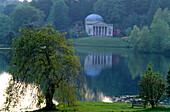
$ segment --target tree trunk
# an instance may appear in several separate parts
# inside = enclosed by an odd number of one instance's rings
[[[51,85],[53,86],[51,86],[47,89],[46,98],[46,107],[43,109],[47,110],[58,111],[58,109],[56,109],[55,103],[54,105],[52,99],[53,101],[53,96],[55,92],[55,88],[54,87],[56,86]]]
[[[151,101],[150,102],[150,103],[152,107],[152,109],[153,109],[155,105],[153,100]]]

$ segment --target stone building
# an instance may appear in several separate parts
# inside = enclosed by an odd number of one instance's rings
[[[100,15],[96,14],[92,14],[88,15],[85,19],[85,29],[86,31],[89,36],[104,37],[112,37],[113,35],[113,24],[108,24],[104,23],[104,20]]]

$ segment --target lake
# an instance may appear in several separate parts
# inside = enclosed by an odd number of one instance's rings
[[[170,55],[150,54],[144,54],[134,53],[130,51],[132,50],[125,48],[114,48],[92,47],[85,47],[77,46],[75,49],[77,54],[80,58],[81,63],[84,69],[84,73],[86,77],[86,82],[85,86],[86,90],[86,96],[87,94],[86,100],[91,101],[103,101],[124,102],[128,103],[129,102],[138,94],[138,85],[140,78],[145,72],[148,64],[153,65],[154,72],[158,71],[163,74],[163,78],[166,79],[167,73],[170,68]]]
[[[85,94],[85,98],[81,100],[92,101],[114,102],[122,102],[129,103],[138,93],[138,83],[140,79],[140,76],[144,74],[146,70],[148,64],[150,64],[154,66],[154,71],[158,71],[163,74],[163,78],[166,79],[166,77],[167,73],[170,68],[170,55],[150,54],[144,54],[134,53],[129,49],[124,48],[98,47],[85,47],[77,46],[75,47],[76,55],[80,57],[80,61],[84,69],[84,74],[86,78],[86,81],[84,85]],[[0,72],[1,74],[6,70],[9,63],[8,55],[6,50],[0,50]],[[0,78],[0,82],[4,81]],[[0,89],[4,86],[2,85],[1,84]],[[1,92],[0,96],[0,97],[4,97],[1,95],[2,93]]]

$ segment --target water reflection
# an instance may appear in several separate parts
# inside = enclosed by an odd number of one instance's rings
[[[79,48],[76,53],[80,56],[80,61],[84,68],[84,72],[86,76],[86,85],[88,89],[87,88],[86,100],[91,101],[105,101],[100,99],[103,95],[102,99],[106,98],[110,101],[117,102],[127,102],[125,103],[131,102],[132,98],[136,96],[138,93],[138,84],[140,79],[141,73],[144,74],[146,70],[148,64],[154,65],[154,71],[160,71],[160,73],[163,73],[164,78],[166,78],[167,73],[170,68],[170,56],[158,54],[138,54],[128,51],[128,49],[108,49],[108,51],[106,47],[104,53],[102,50],[100,53],[100,47],[95,50],[89,50],[92,48],[87,48],[87,47],[82,50],[82,46],[80,50]]]
[[[86,74],[87,75],[92,76],[96,76],[100,74],[102,70],[102,69],[107,68],[111,68],[112,66],[112,55],[110,54],[89,54],[91,55],[87,55],[84,62],[84,70]]]
[[[107,68],[111,69],[112,68],[112,64],[114,63],[118,64],[119,62],[119,56],[114,56],[111,54],[90,54],[86,56],[84,62],[84,71],[86,75],[92,76],[96,76],[100,74],[102,70],[103,69]]]

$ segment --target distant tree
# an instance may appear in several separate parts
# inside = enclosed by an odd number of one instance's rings
[[[0,13],[3,11],[5,6],[4,5],[0,3]]]
[[[52,6],[52,0],[32,0],[30,3],[30,5],[42,11],[43,11],[46,16],[44,17],[44,21],[47,21],[47,19],[50,13],[50,10]]]
[[[148,65],[148,67],[145,74],[142,77],[141,81],[139,81],[139,97],[143,98],[145,100],[145,104],[148,104],[148,102],[151,104],[152,108],[153,108],[158,105],[159,101],[164,93],[165,89],[166,82],[162,80],[164,79],[160,78],[163,77],[158,73],[160,72],[155,73],[153,72],[152,67]]]
[[[77,85],[79,81],[81,70],[81,66],[78,58],[75,54],[73,46],[71,40],[68,40],[61,34],[50,27],[44,27],[40,29],[23,28],[20,33],[21,33],[20,37],[12,44],[12,59],[9,68],[8,72],[13,75],[13,81],[11,81],[10,85],[7,91],[8,96],[7,97],[7,109],[11,104],[14,105],[17,103],[19,96],[15,94],[24,93],[24,85],[27,87],[28,84],[33,84],[37,86],[39,93],[37,93],[38,99],[37,106],[44,102],[44,98],[46,101],[46,106],[43,110],[56,110],[52,100],[56,95],[58,99],[66,99],[64,100],[58,100],[70,103],[75,103],[77,100],[76,94],[77,90]],[[19,88],[19,86],[14,86],[16,82],[24,83],[23,87]],[[20,92],[18,93],[18,91],[22,91]]]
[[[12,39],[14,39],[16,35],[15,34],[14,32],[10,31],[10,32],[1,38],[0,43],[0,44],[11,45],[12,45]]]
[[[170,69],[167,76],[167,80],[168,86],[166,89],[167,93],[168,93],[168,97],[170,97]]]
[[[65,2],[69,8],[69,14],[68,12],[70,24],[72,25],[76,24],[74,23],[78,21],[84,22],[85,17],[92,13],[94,13],[94,8],[93,10],[94,3],[98,0],[65,0]]]
[[[134,8],[133,9],[137,14],[142,15],[147,13],[149,9],[150,3],[152,1],[148,0],[133,0],[133,7],[130,8]]]
[[[151,29],[152,41],[152,51],[155,52],[163,52],[165,50],[167,43],[166,45],[166,41],[170,34],[169,32],[170,32],[169,26],[167,22],[166,18],[163,18],[169,15],[162,15],[164,14],[162,10],[159,8],[156,13],[154,17],[153,21],[151,25]]]
[[[43,12],[38,9],[35,8],[31,6],[21,6],[23,7],[19,7],[14,10],[10,15],[11,21],[11,26],[13,31],[18,32],[20,28],[31,25],[32,26],[38,27],[42,23],[44,15]]]
[[[113,25],[117,28],[123,27],[123,25],[121,23],[123,18],[127,16],[125,16],[126,14],[125,2],[124,1],[126,0],[106,0],[108,1],[104,0],[99,0],[95,3],[94,8],[94,12],[100,15],[104,18],[107,23],[110,23],[115,24]]]
[[[3,13],[9,16],[11,12],[13,12],[17,5],[13,4],[8,4],[10,5],[6,5],[3,11]]]
[[[146,26],[144,26],[141,31],[140,34],[139,39],[138,50],[139,52],[143,52],[147,53],[150,52],[151,47],[150,49],[151,45],[151,37],[149,28]]]
[[[1,41],[2,37],[6,35],[10,29],[10,20],[8,16],[1,13],[0,14],[0,39]]]
[[[133,29],[130,35],[131,42],[131,46],[133,50],[137,50],[138,48],[138,43],[140,34],[140,30],[135,24],[133,28]]]
[[[47,21],[49,22],[47,23],[52,23],[54,25],[55,29],[59,30],[67,28],[69,23],[68,18],[68,8],[64,1],[62,0],[57,0],[53,1],[53,6],[51,7],[50,14]]]

